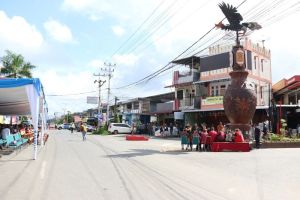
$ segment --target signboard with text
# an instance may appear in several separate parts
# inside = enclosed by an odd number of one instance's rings
[[[223,104],[223,96],[216,96],[212,97],[207,97],[206,99],[202,99],[202,105],[210,105]]]
[[[87,96],[87,104],[98,104],[98,97],[95,97]]]

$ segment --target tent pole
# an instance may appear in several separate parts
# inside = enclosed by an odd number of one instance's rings
[[[45,114],[44,107],[42,113],[41,119],[42,117],[42,121],[41,134],[41,147],[45,146],[44,145],[44,137],[45,123]]]
[[[32,159],[36,160],[37,158],[37,127],[35,127],[34,130],[34,158]]]

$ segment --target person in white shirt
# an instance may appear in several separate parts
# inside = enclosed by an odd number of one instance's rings
[[[11,134],[10,130],[7,125],[5,125],[1,132],[1,135],[2,139],[6,139],[7,136]]]

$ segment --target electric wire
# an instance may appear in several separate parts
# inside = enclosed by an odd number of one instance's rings
[[[137,33],[142,27],[155,13],[161,6],[164,2],[163,0],[155,7],[155,8],[150,14],[138,27],[129,37],[124,43],[122,43],[118,49],[114,51],[114,53],[110,56],[112,57],[127,44]]]

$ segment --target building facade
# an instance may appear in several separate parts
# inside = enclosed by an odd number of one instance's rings
[[[156,122],[160,124],[167,123],[174,120],[174,114],[173,116],[174,106],[174,92],[166,93],[147,97],[131,99],[127,101],[123,101],[118,103],[118,109],[117,107],[119,113],[122,117],[122,122],[127,124],[132,125],[132,123],[139,124],[146,124],[152,122]]]
[[[223,97],[227,88],[230,84],[230,78],[229,74],[232,70],[232,59],[231,50],[233,45],[222,46],[218,45],[209,48],[208,56],[198,57],[191,57],[177,61],[174,61],[175,64],[187,64],[190,70],[190,79],[180,79],[180,72],[176,71],[173,74],[173,87],[175,87],[175,100],[176,110],[184,112],[185,118],[185,123],[204,123],[208,125],[214,125],[221,121],[227,124],[228,120],[225,115],[223,105]],[[269,50],[259,44],[253,43],[246,38],[242,43],[245,49],[245,57],[246,69],[249,73],[245,86],[253,91],[257,97],[257,109],[253,121],[258,122],[265,120],[268,116],[268,110],[270,105],[271,95],[271,86],[272,82],[271,71],[271,54]]]
[[[280,119],[285,119],[287,123],[287,128],[295,130],[300,122],[300,75],[296,75],[288,79],[283,79],[278,82],[272,86],[272,89],[274,98],[272,102],[272,107],[271,118],[273,121],[273,130],[278,133],[281,127],[281,123]]]

